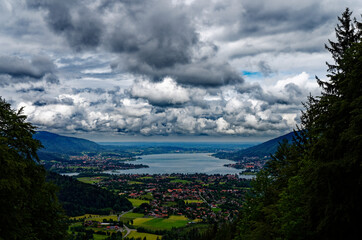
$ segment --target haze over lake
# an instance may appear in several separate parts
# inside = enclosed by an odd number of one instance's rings
[[[179,173],[190,174],[194,173],[217,174],[237,174],[242,171],[239,169],[230,168],[223,166],[224,164],[235,163],[232,161],[224,159],[220,159],[213,157],[208,153],[193,153],[189,154],[179,153],[173,153],[171,154],[164,154],[144,155],[139,159],[131,163],[140,164],[144,164],[149,166],[149,168],[134,169],[126,170],[106,171],[106,173],[117,174],[164,174]],[[241,176],[247,178],[251,178],[251,176]]]

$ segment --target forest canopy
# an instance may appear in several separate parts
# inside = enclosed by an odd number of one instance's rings
[[[46,170],[38,163],[38,158],[36,152],[41,146],[40,142],[33,139],[34,128],[30,123],[26,122],[26,116],[22,114],[22,109],[16,111],[12,109],[9,103],[0,98],[0,197],[0,213],[1,217],[0,232],[0,239],[65,239],[67,232],[66,217],[62,208],[57,199],[56,192],[56,187],[52,184],[45,181]]]
[[[283,141],[276,153],[259,174],[254,182],[254,187],[242,210],[237,226],[238,232],[235,239],[352,239],[359,234],[361,224],[362,180],[362,53],[362,26],[360,22],[351,18],[352,12],[347,8],[338,19],[339,23],[336,28],[336,42],[329,40],[325,47],[332,55],[334,62],[327,63],[328,69],[327,81],[323,81],[317,78],[317,82],[323,88],[321,96],[310,96],[305,104],[305,109],[301,118],[301,125],[297,127],[296,136],[292,144]]]

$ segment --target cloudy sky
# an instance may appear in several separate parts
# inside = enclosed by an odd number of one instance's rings
[[[325,61],[332,61],[324,46],[328,39],[334,39],[334,28],[337,23],[337,18],[347,6],[354,12],[353,16],[360,18],[362,11],[362,1],[358,0],[297,0],[86,0],[0,0],[0,95],[16,109],[23,107],[29,121],[40,129],[67,135],[75,135],[98,141],[206,140],[227,141],[261,141],[290,132],[298,124],[303,102],[309,94],[319,95],[320,91],[315,80],[316,75],[324,80],[326,72]]]

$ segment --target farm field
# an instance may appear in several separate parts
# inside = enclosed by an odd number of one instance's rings
[[[98,182],[102,181],[103,178],[101,177],[79,177],[81,178],[77,178],[77,180],[82,182],[85,183],[91,184],[100,183]]]
[[[170,217],[166,219],[160,218],[137,218],[133,220],[133,224],[136,228],[139,227],[143,227],[147,229],[154,230],[170,230],[173,228],[183,227],[187,225],[187,223],[191,221],[190,220],[183,216],[170,216]]]
[[[176,180],[171,180],[170,183],[180,183],[184,184],[193,183],[191,181],[179,179],[174,179]]]
[[[203,203],[203,201],[201,200],[185,200],[183,201],[187,204],[196,203]]]
[[[144,214],[138,213],[137,213],[130,212],[125,214],[121,217],[124,218],[134,218],[132,219],[136,218],[140,218],[144,217]]]
[[[147,179],[153,179],[153,177],[151,176],[144,176],[146,177],[141,177],[138,179],[144,179],[142,180]]]
[[[149,201],[147,200],[136,199],[130,198],[126,198],[132,203],[133,207],[138,207],[143,203],[149,203]]]
[[[129,181],[128,184],[143,184],[143,182],[135,181]]]
[[[139,197],[142,199],[147,200],[153,200],[154,199],[151,193],[146,193],[148,194],[145,194]]]
[[[108,237],[110,237],[106,235],[94,234],[93,235],[94,240],[103,240],[107,238]]]
[[[147,239],[148,240],[155,240],[160,239],[163,237],[160,235],[158,235],[146,233],[135,232],[133,231],[126,237],[131,238],[132,238],[132,237],[136,239],[139,238],[144,239],[145,236]]]

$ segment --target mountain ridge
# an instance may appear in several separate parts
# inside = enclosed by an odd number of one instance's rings
[[[91,152],[96,152],[102,150],[103,148],[102,146],[92,141],[86,139],[74,137],[68,137],[45,131],[38,131],[32,136],[41,142],[44,148],[40,149],[41,152],[59,153],[72,154],[77,154],[84,151]]]
[[[227,159],[237,161],[241,160],[245,157],[250,157],[267,158],[269,157],[277,151],[280,142],[281,143],[285,138],[290,143],[295,135],[295,132],[291,132],[289,133],[275,138],[254,146],[244,149],[233,152],[219,152],[213,155],[214,156],[218,158],[225,159]]]

